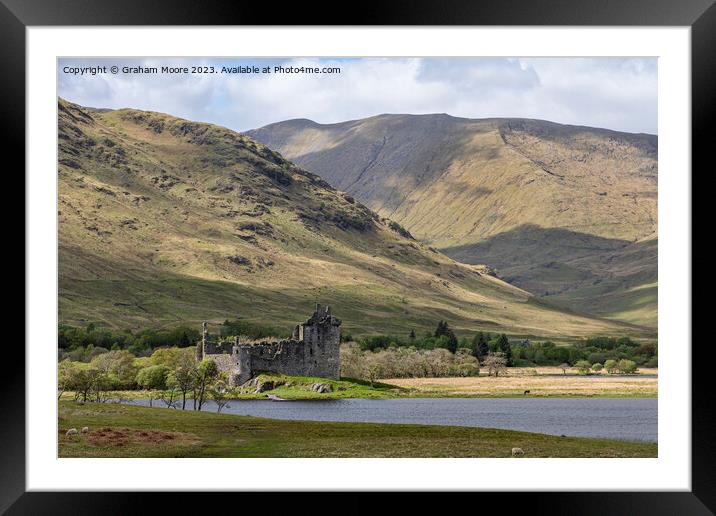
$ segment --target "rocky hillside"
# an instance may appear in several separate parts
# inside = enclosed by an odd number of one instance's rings
[[[289,120],[246,133],[352,195],[372,209],[404,226],[417,238],[466,263],[484,263],[496,268],[501,277],[547,298],[596,314],[656,326],[657,137],[520,119],[465,119],[442,115],[385,115],[324,126],[308,120]],[[624,266],[613,268],[604,265],[616,260]]]
[[[80,324],[92,321],[119,327],[137,327],[240,317],[287,329],[309,313],[315,300],[332,305],[348,331],[364,334],[432,329],[437,319],[449,319],[459,331],[478,328],[557,338],[598,333],[644,335],[641,329],[579,315],[539,303],[528,293],[489,275],[484,267],[458,263],[413,238],[401,226],[381,216],[253,139],[220,127],[178,119],[164,114],[126,109],[112,111],[88,109],[59,100],[59,282],[60,322]]]

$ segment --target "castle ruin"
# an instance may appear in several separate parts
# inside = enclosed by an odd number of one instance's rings
[[[206,359],[214,360],[220,372],[227,373],[231,387],[241,385],[261,372],[274,372],[294,376],[310,376],[340,379],[340,363],[339,358],[341,331],[340,330],[341,320],[332,315],[329,307],[316,304],[315,312],[307,321],[296,326],[290,339],[271,342],[261,342],[254,344],[240,344],[238,336],[234,336],[233,340],[223,341],[211,338],[208,332],[207,323],[203,323],[202,340],[197,344],[196,355],[197,362]]]

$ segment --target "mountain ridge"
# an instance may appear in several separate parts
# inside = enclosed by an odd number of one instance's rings
[[[241,134],[214,125],[188,121],[160,113],[135,110],[91,111],[59,99],[59,307],[61,323],[84,324],[91,321],[123,328],[133,328],[239,317],[290,328],[316,300],[332,305],[350,332],[371,333],[429,331],[437,319],[448,319],[458,332],[482,329],[566,340],[594,334],[653,336],[649,329],[606,321],[535,303],[531,294],[491,276],[484,266],[460,264],[406,235],[400,226],[370,210],[345,193],[337,190],[320,177],[297,166],[269,148]]]
[[[544,124],[549,124],[566,128],[589,130],[628,136],[659,138],[656,133],[622,131],[605,127],[590,126],[578,124],[570,124],[544,119],[524,117],[491,117],[477,118],[456,116],[448,113],[380,113],[365,117],[346,120],[338,122],[319,122],[309,118],[292,118],[270,123],[263,126],[245,131],[239,131],[240,133],[250,135],[256,131],[286,124],[297,124],[300,122],[304,122],[311,126],[320,127],[328,127],[359,123],[368,120],[391,117],[444,117],[455,120],[463,121],[486,122],[506,122],[510,121],[533,122]]]
[[[632,243],[657,234],[657,168],[658,136],[641,133],[630,133],[521,118],[466,119],[444,115],[383,115],[335,124],[275,123],[246,133],[357,198],[379,214],[397,221],[419,239],[467,263],[484,263],[495,268],[521,286],[546,291],[567,291],[565,282],[544,273],[544,265],[526,257],[516,267],[535,270],[534,278],[517,273],[511,265],[513,255],[520,255],[520,242],[501,256],[467,253],[468,248],[481,249],[480,244],[529,224],[542,230],[561,229],[571,232],[576,240],[582,235]],[[549,297],[559,303],[576,303],[580,310],[629,321],[656,326],[656,292],[650,301],[635,311],[624,305],[612,311],[606,298],[567,294]],[[598,264],[603,260],[602,251],[595,247],[593,261],[582,259],[578,262],[579,275],[592,277],[593,281],[610,283],[609,296],[633,287],[630,282],[634,275],[618,279]],[[648,271],[647,285],[656,282],[656,248],[643,264],[633,266]],[[543,242],[546,247],[569,247],[558,239]]]

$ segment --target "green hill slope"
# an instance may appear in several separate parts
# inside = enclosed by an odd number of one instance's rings
[[[436,320],[447,318],[458,331],[479,328],[555,338],[597,334],[649,335],[645,329],[578,315],[536,302],[530,294],[487,274],[484,267],[461,264],[411,238],[403,229],[252,139],[220,127],[178,119],[164,114],[131,110],[103,111],[87,109],[59,100],[59,300],[60,322],[78,324],[94,321],[118,327],[155,326],[239,317],[288,329],[308,314],[316,300],[333,306],[348,331],[361,334],[433,329]]]
[[[464,262],[488,264],[516,285],[583,311],[656,326],[657,138],[650,135],[632,134],[532,120],[514,119],[471,120],[442,115],[382,115],[361,120],[325,125],[305,120],[280,122],[246,133],[365,203],[370,208],[406,227],[415,237]],[[632,294],[653,285],[652,295]],[[604,266],[611,261],[623,263],[618,270]],[[639,246],[643,239],[650,239],[654,245]],[[578,281],[570,286],[569,277]]]

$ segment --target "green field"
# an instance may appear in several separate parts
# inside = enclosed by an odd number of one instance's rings
[[[290,376],[274,373],[259,375],[256,379],[259,383],[270,382],[275,386],[258,393],[254,386],[232,391],[227,397],[231,399],[266,399],[268,393],[285,399],[299,400],[318,399],[322,400],[348,398],[389,398],[404,397],[413,395],[419,397],[433,397],[415,390],[405,389],[394,385],[378,382],[374,382],[373,386],[366,380],[344,378],[340,380],[334,380],[316,377],[308,377]],[[117,400],[147,399],[152,398],[157,399],[157,393],[144,390],[127,390],[123,391],[110,391],[108,395],[110,399]],[[323,393],[316,392],[311,388],[317,383],[331,386],[331,392]],[[62,394],[62,399],[74,399],[74,392],[69,391]],[[163,401],[156,401],[157,405],[161,406]],[[439,397],[446,397],[440,394],[435,393]]]
[[[241,416],[111,404],[79,404],[63,400],[59,404],[59,457],[510,457],[512,447],[522,447],[526,457],[657,457],[657,444],[552,436],[541,434],[482,428],[388,424],[287,421]],[[70,437],[65,435],[67,429],[89,427],[89,433]]]

